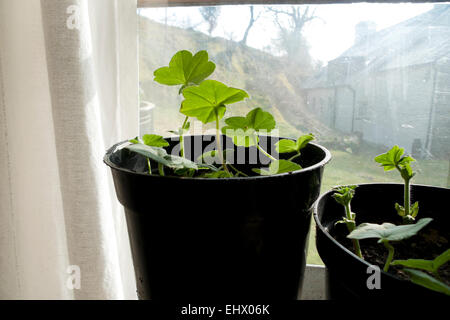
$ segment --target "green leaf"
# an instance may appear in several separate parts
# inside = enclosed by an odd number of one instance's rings
[[[233,129],[246,129],[249,127],[249,123],[246,117],[236,116],[234,117],[230,117],[226,119],[225,118],[225,122],[228,126],[229,127]]]
[[[159,83],[167,85],[181,85],[185,87],[194,84],[199,84],[215,71],[215,64],[208,60],[208,53],[205,51],[199,51],[193,57],[192,53],[186,50],[183,50],[176,53],[171,60],[168,67],[163,67],[154,71],[154,80]]]
[[[299,137],[296,142],[298,152],[305,147],[311,141],[315,139],[314,135],[311,133],[304,135]]]
[[[127,149],[131,151],[142,155],[155,161],[164,165],[169,166],[170,164],[169,160],[165,159],[168,155],[166,151],[162,148],[149,146],[139,143],[140,144],[133,144],[125,147],[124,149]]]
[[[398,215],[402,217],[406,216],[405,215],[405,211],[404,207],[397,203],[395,203],[395,208],[397,212]]]
[[[191,168],[181,168],[179,169],[175,169],[174,172],[176,175],[186,177],[193,177],[195,174],[196,170]]]
[[[450,249],[447,249],[446,251],[437,257],[433,260],[433,266],[434,270],[438,270],[441,266],[450,261]]]
[[[392,169],[398,168],[400,171],[403,179],[411,179],[414,175],[410,165],[411,162],[415,161],[415,159],[409,156],[403,156],[404,149],[399,147],[396,144],[393,148],[386,153],[375,157],[375,161],[381,164],[385,171],[394,170]]]
[[[269,132],[275,128],[276,124],[275,120],[271,113],[264,111],[260,108],[259,107],[250,111],[246,116],[248,127],[254,129],[255,131],[259,131],[264,130],[268,132]]]
[[[139,137],[135,137],[134,139],[131,139],[128,141],[134,144],[142,143],[139,141]]]
[[[196,118],[202,122],[207,123],[215,121],[217,114],[218,120],[222,118],[226,110],[226,105],[240,101],[248,97],[248,95],[245,91],[227,86],[220,82],[213,80],[205,80],[198,86],[185,88],[183,91],[184,100],[181,107],[180,112],[187,116]]]
[[[169,155],[163,148],[150,146],[142,144],[133,144],[125,147],[125,148],[131,151],[142,155],[170,168],[176,169],[189,168],[197,170],[198,168],[197,164],[183,157],[173,155]]]
[[[380,243],[384,241],[397,241],[401,240],[406,239],[416,234],[423,228],[433,220],[432,218],[422,218],[417,223],[413,224],[396,226],[396,225],[389,223],[378,224],[366,223],[361,224],[346,237],[353,239],[358,239],[377,238],[381,240],[377,241]]]
[[[263,111],[261,108],[255,108],[248,113],[245,117],[232,117],[225,119],[226,126],[222,128],[222,133],[233,139],[234,145],[248,147],[253,146],[258,144],[259,140],[257,133],[263,130],[268,133],[275,128],[276,124],[273,116],[268,112]]]
[[[419,203],[416,201],[410,208],[410,215],[414,218],[418,215],[419,209]]]
[[[446,251],[437,257],[433,260],[416,259],[400,260],[396,260],[391,264],[396,265],[400,265],[411,268],[419,269],[431,272],[436,273],[441,266],[450,261],[450,249],[447,249]]]
[[[300,150],[304,148],[310,141],[314,140],[314,135],[311,133],[299,137],[295,142],[291,140],[287,139],[283,139],[279,141],[274,145],[276,145],[276,149],[278,153],[288,153],[295,152],[300,153]]]
[[[302,169],[303,168],[299,165],[291,161],[287,160],[276,160],[271,162],[269,166],[269,170],[263,169],[253,169],[253,171],[261,175],[272,175],[290,172],[295,171]]]
[[[162,136],[153,134],[144,134],[142,138],[144,144],[149,146],[160,147],[164,147],[169,146],[169,144]]]
[[[232,128],[229,126],[224,126],[222,129],[222,133],[226,135],[231,138],[232,138],[233,143],[237,146],[246,147],[254,146],[255,145],[259,142],[259,138],[256,134],[255,130],[251,128],[245,129],[239,129],[241,128],[236,129]]]
[[[443,293],[447,295],[450,295],[450,287],[448,286],[444,283],[436,279],[424,272],[417,270],[405,268],[404,270],[410,275],[411,279],[412,282],[427,288],[431,290]]]
[[[343,186],[340,186],[332,188],[335,192],[332,196],[338,203],[344,206],[347,206],[351,201],[354,196],[357,185],[347,185]]]
[[[205,152],[197,158],[198,162],[211,164],[214,163],[220,163],[223,161],[219,158],[219,154],[218,151],[214,149],[214,150],[209,151]],[[229,155],[230,155],[234,153],[234,149],[226,149],[224,150],[223,151],[223,155],[226,160],[228,154]]]
[[[431,260],[417,259],[409,259],[407,260],[396,260],[391,263],[391,265],[400,265],[406,267],[418,269],[422,269],[423,270],[432,272],[434,271],[433,266],[433,261]]]
[[[287,139],[281,139],[275,144],[276,148],[276,151],[279,153],[287,153],[296,152],[297,150],[297,146],[295,141]]]

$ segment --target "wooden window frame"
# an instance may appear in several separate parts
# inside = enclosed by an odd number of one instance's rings
[[[304,0],[137,0],[138,8],[153,7],[165,7],[188,6],[206,6],[229,5],[248,5],[252,4],[254,5],[261,4],[259,5],[282,4],[308,4],[312,5],[319,4],[335,4],[356,3],[360,2],[373,3],[404,3],[405,0],[380,0],[376,1],[366,0]],[[430,3],[448,2],[448,0],[406,0],[409,3]]]

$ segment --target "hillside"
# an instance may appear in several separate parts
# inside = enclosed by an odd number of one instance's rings
[[[295,88],[300,88],[296,74],[296,70],[286,68],[282,58],[273,56],[269,54],[223,38],[212,38],[202,33],[197,31],[164,25],[140,16],[140,84],[145,94],[142,98],[155,104],[154,119],[156,131],[165,135],[167,130],[176,128],[183,121],[183,116],[178,114],[178,110],[181,98],[177,96],[177,89],[160,85],[153,81],[153,71],[161,66],[168,65],[170,58],[175,52],[185,49],[194,52],[201,50],[207,50],[211,60],[216,63],[216,70],[211,78],[221,81],[230,86],[241,88],[247,91],[251,98],[244,102],[230,107],[227,115],[242,115],[257,106],[273,113],[276,118],[281,135],[295,137],[304,132],[312,132],[319,136],[330,133],[329,129],[324,126],[305,108],[304,101],[300,91]]]

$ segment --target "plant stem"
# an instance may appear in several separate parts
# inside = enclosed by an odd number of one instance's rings
[[[180,156],[183,157],[184,157],[184,140],[183,131],[182,131],[179,137],[180,145]],[[187,116],[186,116],[181,128],[181,130],[184,130],[184,128],[187,122],[189,117]]]
[[[239,174],[243,176],[248,177],[248,175],[240,171],[232,165],[230,164],[227,165]]]
[[[151,174],[152,176],[152,170],[149,158],[147,158],[148,168],[150,176]]]
[[[219,122],[219,118],[217,112],[217,110],[215,114],[216,122],[216,148],[218,152],[219,156],[219,157],[222,161],[222,162],[224,169],[227,173],[230,173],[225,161],[221,144],[221,138]]]
[[[408,217],[410,216],[410,181],[409,179],[405,179],[404,188],[404,205],[405,215],[404,219],[406,219],[409,221]]]
[[[386,272],[387,272],[391,263],[393,259],[394,253],[394,247],[386,240],[383,241],[384,246],[388,249],[388,256],[383,270]]]
[[[163,164],[159,163],[158,166],[159,173],[161,176],[165,176],[164,169],[164,168]]]
[[[351,214],[350,202],[349,204],[348,202],[345,206],[346,215],[348,220],[351,220],[351,222],[347,222],[346,224],[349,232],[350,234],[355,228],[355,222]],[[352,241],[355,253],[361,258],[363,259],[363,258],[360,246],[359,241],[358,239],[352,239]]]
[[[301,153],[299,152],[293,156],[287,160],[292,161],[297,158],[300,157]]]
[[[268,157],[273,161],[274,161],[278,160],[264,150],[259,144],[255,145],[257,146],[258,150]]]

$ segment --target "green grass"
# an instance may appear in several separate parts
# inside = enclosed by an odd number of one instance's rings
[[[403,181],[396,171],[385,172],[372,160],[380,152],[368,150],[359,154],[352,154],[347,152],[336,150],[330,150],[332,157],[331,162],[325,167],[322,184],[321,193],[330,190],[333,186],[347,184],[355,184],[379,182],[395,182],[402,183]],[[413,164],[413,169],[418,173],[413,179],[413,184],[422,184],[446,187],[450,187],[448,184],[449,166],[449,161],[443,160],[419,160]],[[312,222],[309,242],[307,264],[323,264],[317,252],[315,245],[315,225],[313,220]]]

